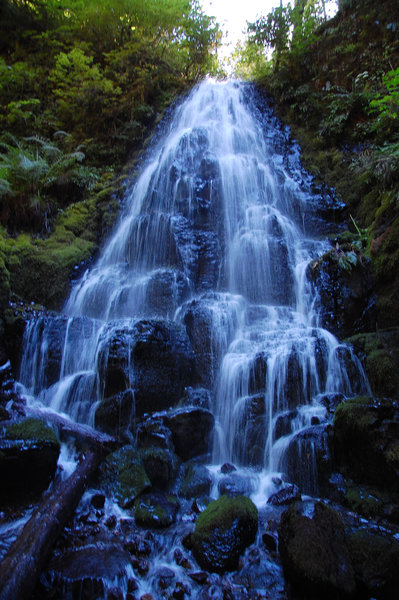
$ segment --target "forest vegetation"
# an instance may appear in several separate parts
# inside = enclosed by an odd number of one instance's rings
[[[39,303],[58,309],[68,293],[71,272],[79,273],[95,253],[116,218],[125,186],[124,166],[131,170],[159,118],[170,104],[206,74],[223,75],[216,53],[222,34],[214,19],[204,14],[198,0],[110,0],[106,2],[71,0],[0,0],[0,299],[2,310],[12,320],[14,311],[8,309],[9,300]],[[349,270],[353,256],[370,259],[377,295],[379,326],[388,327],[397,323],[399,285],[399,44],[398,40],[399,6],[390,0],[340,0],[338,14],[327,20],[324,0],[295,0],[248,24],[248,41],[238,46],[233,57],[235,76],[254,81],[274,98],[277,113],[289,126],[302,147],[304,164],[318,180],[332,186],[347,206],[349,252],[345,265]]]

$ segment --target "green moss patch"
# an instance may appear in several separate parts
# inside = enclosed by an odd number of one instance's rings
[[[5,437],[11,440],[20,440],[24,442],[32,442],[42,444],[47,444],[52,445],[58,448],[60,447],[59,441],[53,429],[45,424],[43,421],[33,418],[27,418],[22,421],[10,425],[6,428]]]

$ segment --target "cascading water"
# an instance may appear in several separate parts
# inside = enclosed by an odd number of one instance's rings
[[[320,215],[327,199],[312,191],[312,181],[299,164],[299,150],[266,105],[260,112],[253,87],[235,82],[216,83],[209,80],[200,84],[176,110],[163,136],[157,143],[130,194],[120,221],[97,264],[75,286],[65,307],[66,316],[38,318],[29,325],[25,339],[25,353],[21,366],[21,380],[31,394],[37,396],[41,402],[84,423],[93,423],[96,409],[112,385],[101,378],[102,366],[108,361],[116,331],[134,330],[140,318],[172,319],[186,326],[196,356],[197,374],[194,384],[210,388],[216,424],[212,463],[231,462],[240,467],[255,467],[269,473],[287,469],[287,449],[299,433],[325,416],[320,400],[324,395],[334,393],[349,396],[367,389],[361,369],[351,351],[318,325],[317,299],[306,278],[306,266],[330,247],[320,239],[325,224]],[[138,375],[135,362],[129,358],[123,366],[124,387],[135,395]]]

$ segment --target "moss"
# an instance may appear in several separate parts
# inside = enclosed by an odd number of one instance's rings
[[[380,513],[381,507],[381,502],[377,497],[372,495],[364,488],[355,484],[351,484],[347,489],[345,495],[345,499],[350,509],[363,515],[369,517],[375,517]]]
[[[374,403],[372,398],[365,396],[357,396],[339,404],[334,415],[334,426],[337,431],[341,426],[348,430],[368,431],[366,430],[375,423],[376,419],[367,409],[373,407]]]
[[[250,499],[244,496],[230,497],[223,494],[218,500],[211,502],[205,511],[200,514],[196,523],[196,535],[209,535],[214,529],[217,524],[218,528],[225,530],[229,529],[238,515],[246,518],[252,521],[257,521],[258,516],[256,507]]]
[[[139,453],[131,446],[124,446],[124,447],[110,454],[102,464],[101,469],[100,484],[109,493],[113,495],[121,506],[126,507],[132,505],[136,497],[145,490],[149,488],[151,484],[143,466]]]
[[[159,493],[153,493],[139,497],[135,502],[134,518],[137,524],[143,527],[164,528],[168,527],[174,523],[180,504],[176,496],[170,495],[165,496]]]
[[[5,435],[8,439],[15,440],[20,440],[28,442],[33,442],[43,444],[48,444],[60,448],[60,443],[53,429],[48,426],[41,420],[33,418],[27,418],[22,421],[10,425],[6,428]]]

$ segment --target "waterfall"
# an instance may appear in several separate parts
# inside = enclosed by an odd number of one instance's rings
[[[29,393],[45,404],[83,422],[94,423],[96,408],[110,392],[112,381],[104,382],[103,369],[116,344],[127,348],[133,339],[125,332],[135,332],[141,319],[172,321],[186,327],[194,350],[199,376],[194,384],[209,388],[216,424],[212,463],[231,462],[240,467],[256,467],[268,472],[285,470],[288,443],[313,424],[327,419],[321,400],[327,394],[353,395],[368,389],[360,365],[351,350],[318,325],[317,298],[305,275],[308,263],[330,249],[323,239],[327,227],[321,215],[324,204],[334,205],[335,199],[314,190],[313,180],[301,167],[298,147],[290,138],[289,130],[279,123],[266,99],[260,99],[251,85],[230,81],[219,83],[207,79],[192,91],[164,126],[125,202],[121,218],[96,265],[87,271],[71,292],[62,317],[43,316],[31,322],[26,331],[20,378]],[[126,389],[137,395],[137,368],[129,350],[124,364],[116,367]]]

